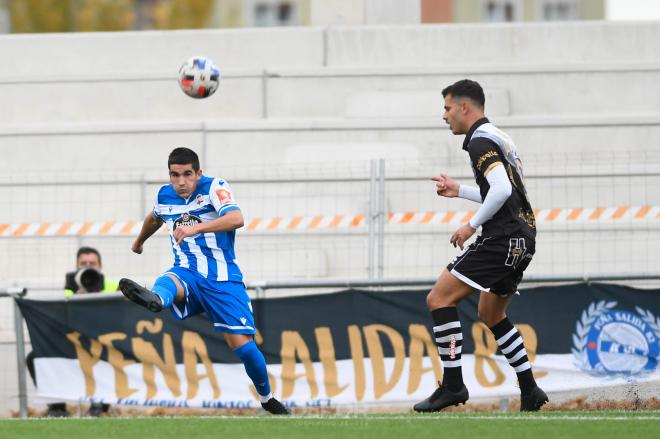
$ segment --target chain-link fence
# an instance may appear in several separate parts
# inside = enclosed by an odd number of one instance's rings
[[[478,204],[459,199],[446,199],[436,196],[430,176],[446,172],[465,184],[474,184],[467,159],[462,163],[387,161],[363,161],[340,164],[308,164],[274,169],[251,167],[233,168],[221,175],[231,183],[247,222],[237,234],[237,257],[248,280],[317,279],[435,276],[458,251],[448,244],[450,234],[478,208]],[[63,285],[64,273],[74,268],[76,247],[83,245],[98,247],[103,256],[104,271],[109,278],[128,276],[149,282],[172,263],[167,234],[159,233],[147,244],[144,255],[133,255],[129,248],[145,214],[150,211],[158,186],[167,182],[164,171],[148,169],[139,173],[7,175],[0,185],[0,194],[11,208],[0,232],[5,250],[0,256],[0,279],[35,290],[59,290]],[[650,151],[600,157],[595,161],[584,155],[552,154],[527,157],[525,167],[529,195],[536,210],[539,231],[537,253],[529,273],[542,274],[618,273],[652,271],[660,265],[654,250],[660,242],[660,194],[656,189],[660,184],[660,152]]]

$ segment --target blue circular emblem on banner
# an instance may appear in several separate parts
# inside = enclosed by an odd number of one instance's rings
[[[590,327],[586,339],[586,356],[589,364],[594,372],[636,374],[642,372],[650,372],[656,369],[660,352],[660,346],[657,332],[638,315],[627,311],[617,310],[610,310],[600,314]]]

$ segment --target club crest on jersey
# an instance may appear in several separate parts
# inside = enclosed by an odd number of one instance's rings
[[[186,226],[193,226],[202,222],[202,220],[198,217],[194,215],[191,215],[187,213],[184,213],[183,215],[178,218],[174,221],[174,229],[175,231],[177,227]]]
[[[219,189],[215,191],[221,205],[227,204],[232,202],[231,193],[228,191],[224,189]]]
[[[196,197],[196,204],[201,206],[202,205],[204,204],[204,199],[203,195],[199,194]]]
[[[573,354],[576,366],[593,375],[619,375],[630,376],[656,371],[660,354],[660,319],[655,316],[648,310],[636,307],[637,314],[628,311],[615,309],[617,302],[600,301],[592,303],[587,309],[583,311],[580,319],[576,323],[576,331],[573,337]]]

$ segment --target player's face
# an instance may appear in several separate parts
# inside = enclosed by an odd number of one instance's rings
[[[77,269],[86,268],[93,268],[97,270],[101,270],[101,264],[98,256],[94,253],[81,253],[77,260]]]
[[[444,109],[443,118],[448,125],[452,133],[456,135],[464,134],[468,131],[465,128],[465,113],[464,108],[466,104],[465,100],[459,99],[455,99],[450,95],[444,96]]]
[[[195,171],[192,166],[192,164],[187,164],[183,165],[179,164],[172,164],[169,168],[170,181],[176,192],[183,198],[188,198],[195,190],[202,174],[202,170]]]

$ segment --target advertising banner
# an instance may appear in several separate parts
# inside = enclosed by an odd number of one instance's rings
[[[48,301],[17,299],[32,340],[38,395],[47,398],[90,401],[139,406],[232,408],[259,407],[254,390],[242,364],[204,315],[177,322],[167,311],[155,314],[125,300]],[[329,407],[345,404],[414,403],[429,396],[442,378],[442,365],[431,335],[432,321],[425,302],[426,290],[374,291],[352,290],[327,294],[256,300],[252,301],[258,332],[256,340],[267,361],[273,394],[291,407]],[[607,284],[581,284],[523,289],[513,300],[508,315],[522,334],[538,384],[547,392],[574,390],[638,382],[660,381],[658,362],[660,355],[660,290],[643,290]],[[477,319],[477,293],[459,305],[463,336],[462,370],[471,398],[518,396],[516,375],[500,352],[491,331]]]

